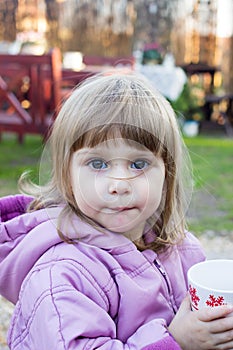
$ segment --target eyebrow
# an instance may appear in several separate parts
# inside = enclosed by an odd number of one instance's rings
[[[78,156],[83,156],[87,155],[96,156],[94,155],[98,156],[99,156],[99,154],[103,151],[99,150],[96,150],[91,148],[89,149],[81,149],[74,152],[75,155]]]
[[[101,149],[97,150],[94,148],[86,148],[78,150],[74,153],[76,157],[84,157],[86,156],[91,157],[95,157],[108,158],[108,154],[106,153],[105,149]],[[140,158],[147,157],[145,158],[151,157],[156,158],[157,156],[153,154],[154,153],[149,150],[139,150],[135,148],[136,149],[130,150],[128,154],[123,157],[127,159]],[[115,156],[114,159],[118,159],[122,158],[120,155],[119,156]]]

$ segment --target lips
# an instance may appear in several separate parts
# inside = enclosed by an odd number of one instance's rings
[[[113,209],[113,210],[121,212],[124,211],[126,211],[134,209],[134,207],[120,207]]]
[[[107,213],[117,213],[121,212],[130,211],[136,208],[134,207],[117,207],[113,208],[106,208],[105,211]]]
[[[114,212],[119,212],[131,210],[135,209],[135,207],[119,207],[115,208],[110,208],[108,209]]]

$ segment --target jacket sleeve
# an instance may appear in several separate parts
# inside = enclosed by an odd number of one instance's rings
[[[19,195],[12,195],[0,198],[0,222],[4,222],[9,220],[17,216],[25,213],[27,209],[27,207],[33,199],[33,197],[24,195],[17,194]]]
[[[98,289],[95,279],[85,272],[85,266],[80,266],[80,274],[74,273],[76,262],[69,261],[69,268],[63,270],[58,283],[56,283],[59,261],[54,260],[53,267],[50,261],[49,267],[42,263],[35,268],[27,277],[21,289],[20,300],[17,304],[8,338],[10,348],[17,350],[32,349],[49,350],[82,350],[86,349],[105,350],[134,350],[179,349],[178,345],[174,347],[175,342],[168,333],[165,321],[161,319],[151,320],[141,326],[127,339],[120,339],[117,329],[118,305],[113,310],[109,299],[106,295],[106,291]],[[107,286],[108,290],[114,287]]]
[[[32,199],[32,197],[21,195],[14,195],[0,198],[0,263],[6,258],[10,251],[12,251],[19,243],[23,239],[25,235],[31,228],[27,227],[22,218],[26,212],[28,205]]]
[[[182,350],[178,344],[171,335],[168,335],[155,343],[148,345],[147,346],[142,349],[144,350],[178,350]]]

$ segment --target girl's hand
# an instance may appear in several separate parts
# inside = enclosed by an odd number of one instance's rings
[[[191,311],[190,306],[189,298],[187,294],[176,315],[168,328],[168,330],[183,350],[199,350],[203,349],[210,350],[214,349],[227,350],[233,349],[233,314],[229,315],[233,310],[233,306],[225,305],[212,308],[204,308],[197,311]]]

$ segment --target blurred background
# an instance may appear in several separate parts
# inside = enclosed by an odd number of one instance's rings
[[[180,66],[191,63],[203,63],[220,68],[221,72],[215,76],[215,88],[222,86],[225,92],[233,92],[233,4],[231,0],[140,0],[8,0],[0,0],[0,53],[7,50],[12,53],[29,52],[40,54],[48,50],[52,47],[59,47],[63,53],[77,51],[85,55],[116,56],[128,56],[134,54],[139,60],[146,44],[153,43],[161,60],[168,52],[173,54],[176,65]]]
[[[0,53],[41,55],[56,47],[61,51],[63,69],[81,70],[87,65],[96,65],[103,64],[104,58],[124,58],[133,59],[135,67],[152,80],[159,80],[159,87],[161,91],[169,100],[177,112],[186,121],[202,122],[202,129],[206,121],[213,120],[219,125],[233,125],[233,1],[231,0],[127,0],[0,0]],[[168,77],[168,72],[164,67],[180,67],[186,75],[175,69],[172,76]],[[233,135],[233,129],[227,128],[227,133]],[[191,129],[191,133],[196,131]]]

